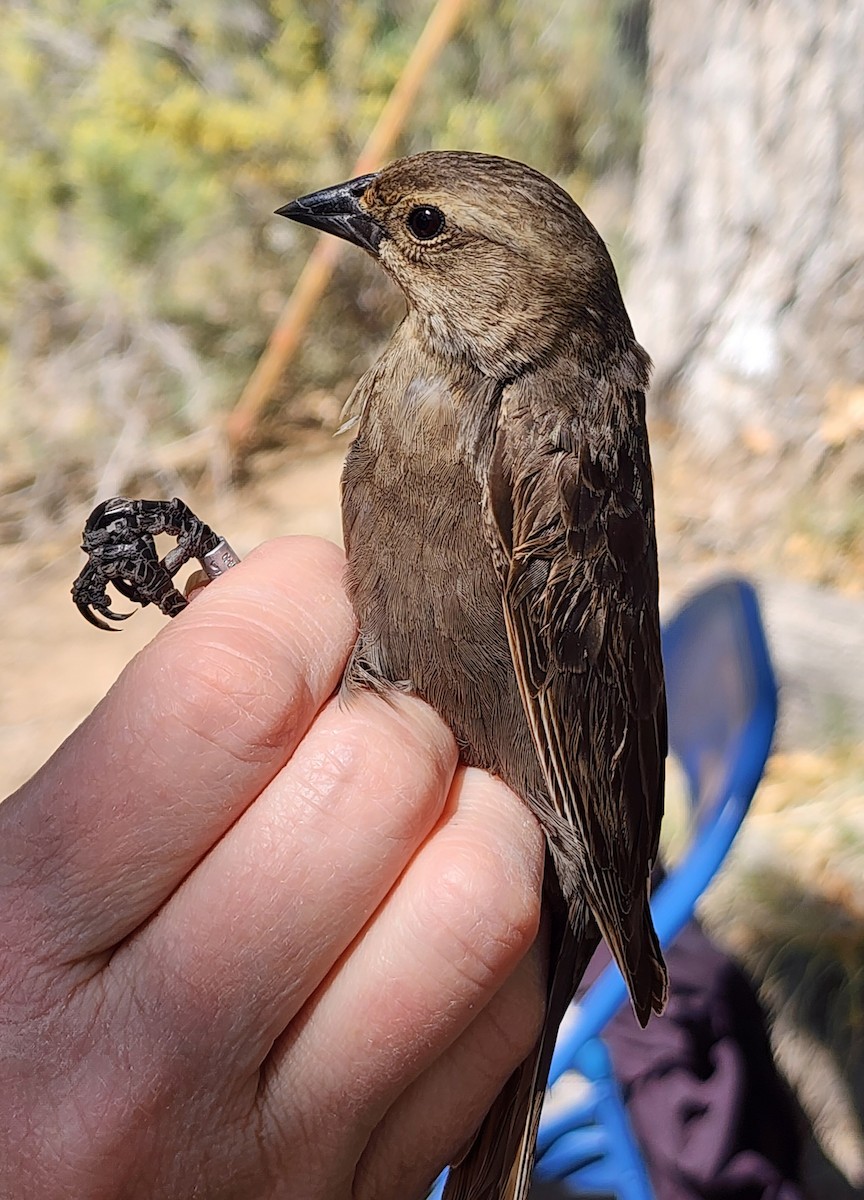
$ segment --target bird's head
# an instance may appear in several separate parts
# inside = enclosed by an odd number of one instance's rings
[[[520,163],[476,152],[426,152],[396,161],[382,170],[305,196],[277,210],[279,214],[351,241],[376,258],[404,292],[411,313],[438,354],[469,361],[484,374],[509,379],[541,361],[569,338],[600,340],[599,352],[633,342],[613,266],[601,237],[569,195],[549,178]]]

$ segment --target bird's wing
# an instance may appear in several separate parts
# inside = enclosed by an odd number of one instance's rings
[[[644,425],[644,395],[638,390],[613,389],[606,380],[560,371],[523,377],[506,387],[486,482],[485,504],[493,554],[502,578],[505,622],[519,688],[551,800],[551,811],[540,812],[566,896],[582,891],[625,977],[640,1023],[664,1006],[668,981],[647,904],[649,874],[657,852],[663,802],[666,719],[657,599],[658,588],[651,471]]]

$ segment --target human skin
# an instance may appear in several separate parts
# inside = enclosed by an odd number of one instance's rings
[[[543,836],[523,803],[493,776],[460,767],[451,733],[429,707],[409,696],[358,695],[346,706],[335,694],[357,630],[342,584],[342,553],[326,542],[300,538],[270,543],[207,589],[129,665],[114,688],[38,773],[0,808],[0,1178],[15,1198],[287,1197],[296,1200],[417,1196],[471,1135],[505,1080],[534,1044],[542,1021],[545,966],[537,935],[543,862]]]

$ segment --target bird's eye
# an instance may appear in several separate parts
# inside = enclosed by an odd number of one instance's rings
[[[432,206],[419,206],[412,209],[408,215],[407,222],[409,229],[414,236],[420,240],[429,240],[439,235],[445,227],[445,215],[439,208]]]

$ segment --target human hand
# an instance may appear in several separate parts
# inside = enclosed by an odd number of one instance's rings
[[[294,538],[269,544],[204,592],[130,664],[108,696],[34,777],[0,807],[0,1153],[4,1183],[17,1199],[287,1197],[291,1200],[416,1197],[469,1137],[510,1072],[531,1048],[542,1018],[545,969],[535,941],[543,860],[543,839],[524,805],[496,779],[457,766],[453,738],[431,710],[415,698],[361,695],[346,708],[333,696],[354,637],[354,618],[341,584],[342,556],[326,542]]]

